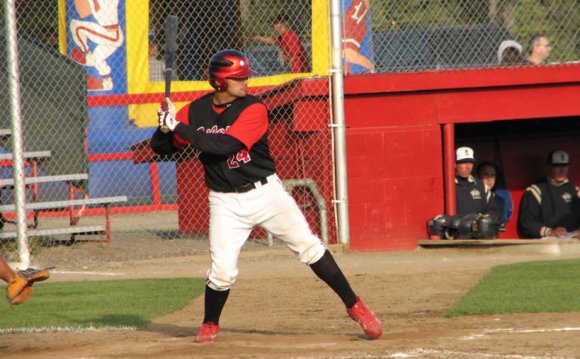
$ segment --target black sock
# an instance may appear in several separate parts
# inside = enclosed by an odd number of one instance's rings
[[[347,308],[351,308],[355,304],[357,299],[355,294],[351,288],[349,283],[336,263],[329,251],[327,249],[321,259],[310,265],[315,274],[336,292]]]
[[[217,291],[206,285],[205,290],[205,311],[203,323],[211,322],[219,326],[219,321],[221,314],[226,302],[229,295],[230,290],[222,291]]]

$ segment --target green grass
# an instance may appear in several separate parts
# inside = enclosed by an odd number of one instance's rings
[[[32,296],[23,304],[11,307],[6,300],[0,302],[0,332],[30,330],[36,330],[46,328],[72,328],[81,330],[85,328],[142,328],[148,325],[152,319],[178,310],[186,306],[204,290],[205,280],[198,278],[177,278],[173,279],[153,279],[98,281],[60,282],[46,282],[34,284]]]
[[[499,266],[495,267],[450,310],[444,315],[448,317],[467,315],[514,313],[561,312],[580,311],[580,259],[573,260],[541,261]]]

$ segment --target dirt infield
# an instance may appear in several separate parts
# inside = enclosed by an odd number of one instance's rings
[[[192,342],[203,317],[202,298],[198,298],[183,310],[155,320],[146,330],[108,332],[11,334],[0,335],[1,358],[293,358],[297,359],[316,358],[529,358],[580,358],[580,313],[552,313],[443,318],[442,314],[467,292],[494,265],[534,260],[546,260],[579,257],[574,251],[556,254],[508,250],[504,248],[468,249],[422,249],[410,252],[384,253],[342,253],[339,248],[333,248],[336,258],[356,291],[378,315],[384,324],[384,334],[379,340],[369,341],[362,336],[360,328],[349,319],[338,298],[305,266],[300,264],[286,249],[262,247],[261,249],[243,251],[240,263],[240,275],[222,316],[221,329],[216,343],[201,345]],[[191,256],[103,262],[86,270],[77,266],[60,266],[53,273],[54,280],[154,277],[204,276],[208,260],[207,254]]]

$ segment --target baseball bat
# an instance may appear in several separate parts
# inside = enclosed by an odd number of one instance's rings
[[[170,15],[166,18],[165,27],[165,68],[164,72],[165,88],[165,99],[170,98],[171,88],[171,84],[174,71],[177,43],[178,16]],[[164,133],[168,133],[169,129],[166,125],[162,125],[160,130]]]

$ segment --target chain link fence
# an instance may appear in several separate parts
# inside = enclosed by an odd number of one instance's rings
[[[81,234],[30,235],[32,255],[49,247],[111,237],[113,242],[148,240],[148,244],[160,243],[165,254],[189,241],[206,239],[208,217],[207,193],[200,164],[187,152],[172,160],[149,157],[143,144],[157,128],[156,110],[164,95],[164,25],[168,14],[179,17],[177,62],[171,96],[178,109],[211,90],[206,80],[208,58],[219,49],[238,48],[248,56],[257,75],[250,79],[251,92],[261,97],[271,112],[269,139],[279,174],[305,212],[315,232],[330,243],[336,243],[332,142],[329,88],[330,49],[329,2],[325,0],[212,0],[28,0],[16,1],[16,14],[9,14],[17,19],[24,145],[28,154],[26,170],[29,177],[62,176],[60,180],[28,184],[26,193],[30,202],[95,199],[96,204],[82,204],[28,211],[29,230],[103,225],[103,230],[89,230]],[[492,0],[484,1],[442,0],[382,1],[348,0],[342,1],[345,74],[467,68],[498,65],[497,51],[502,40],[514,40],[521,44],[521,65],[532,33],[544,33],[554,47],[547,61],[557,63],[577,61],[580,50],[578,40],[579,9],[577,0]],[[0,252],[11,261],[17,259],[14,222],[14,211],[6,210]],[[2,206],[14,203],[13,191],[10,184],[2,186]],[[12,177],[11,159],[0,160],[1,178],[8,180]],[[0,61],[7,68],[5,26],[2,20]],[[11,150],[10,135],[0,137],[0,152],[8,155]],[[1,129],[10,129],[9,113],[5,110],[0,117]],[[251,236],[267,245],[268,234],[258,229]],[[4,70],[0,78],[2,86],[8,86],[8,75]],[[0,94],[4,103],[9,103],[7,87]]]
[[[202,167],[189,150],[171,159],[150,157],[145,144],[157,127],[156,111],[164,96],[164,68],[165,20],[169,14],[179,17],[176,66],[172,87],[172,98],[178,110],[211,90],[207,80],[207,64],[211,55],[224,48],[240,49],[247,55],[257,75],[250,80],[251,92],[267,103],[271,118],[269,137],[271,151],[277,163],[277,172],[305,213],[314,231],[327,242],[335,242],[331,133],[329,129],[328,84],[326,77],[328,51],[327,30],[322,30],[323,37],[312,42],[312,28],[326,28],[324,1],[235,1],[39,0],[35,1],[16,1],[24,142],[27,177],[60,176],[58,180],[27,185],[27,202],[56,202],[80,200],[82,204],[28,210],[29,240],[32,256],[65,245],[83,246],[96,240],[133,241],[137,252],[143,244],[159,248],[158,254],[188,254],[182,250],[188,242],[206,240],[208,221],[207,194]],[[3,210],[4,217],[0,251],[9,261],[18,261],[14,210]],[[278,243],[258,227],[250,237],[265,246]],[[14,204],[13,185],[2,186],[2,205]],[[12,161],[7,158],[2,164],[2,177],[8,182],[13,175]],[[11,135],[3,135],[1,151],[11,153]],[[11,118],[7,112],[0,117],[1,128],[9,130]],[[294,79],[322,75],[306,85]],[[35,234],[48,229],[56,230],[48,236]],[[1,44],[6,49],[3,21]],[[317,13],[320,20],[312,21],[312,13]],[[1,57],[4,67],[7,60],[2,50]],[[2,83],[7,87],[8,78],[4,75]],[[272,86],[286,84],[272,92]],[[8,103],[7,91],[3,91],[3,98]],[[71,236],[69,228],[79,229]]]
[[[578,40],[580,17],[580,4],[575,0],[480,0],[476,1],[458,0],[428,0],[396,1],[387,0],[383,1],[371,1],[373,49],[377,72],[391,72],[467,68],[497,66],[500,62],[498,55],[502,42],[508,40],[516,41],[517,55],[508,65],[520,66],[527,64],[526,60],[532,48],[534,36],[542,33],[551,45],[551,51],[544,62],[554,63],[577,62],[580,58],[580,44]],[[503,50],[510,44],[504,43]]]

